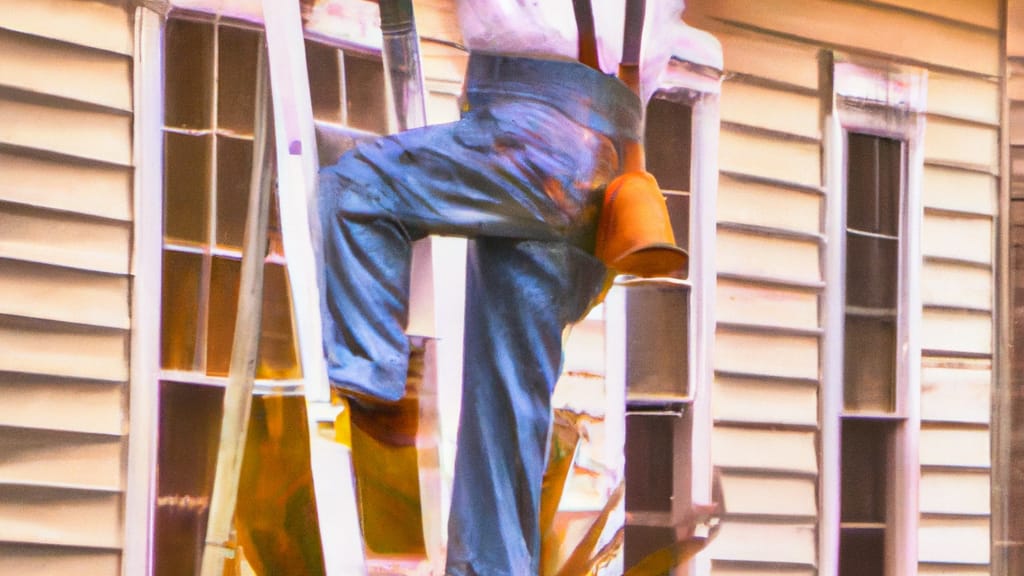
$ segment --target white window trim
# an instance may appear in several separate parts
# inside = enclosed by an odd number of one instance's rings
[[[125,576],[148,575],[152,573],[153,516],[156,491],[158,409],[162,272],[163,172],[163,84],[164,16],[145,6],[135,10],[135,50],[133,87],[134,115],[133,152],[135,171],[133,184],[134,232],[132,259],[132,321],[129,414],[129,438],[123,534],[123,555],[121,573]]]
[[[717,281],[715,260],[717,227],[718,145],[720,121],[719,106],[722,71],[673,57],[658,89],[686,101],[691,107],[689,259],[690,313],[688,332],[688,402],[693,418],[690,459],[691,485],[689,504],[712,504],[713,464],[711,453],[712,418],[711,401],[715,331],[715,293]],[[624,307],[624,298],[614,290],[608,296],[609,308],[620,310],[606,312],[607,381],[609,390],[619,391],[619,401],[611,393],[608,423],[621,416],[610,410],[625,410],[626,353]],[[673,574],[693,576],[708,576],[711,572],[711,560],[706,549],[688,565],[677,568]],[[625,419],[622,413],[621,438],[625,438]],[[673,517],[678,518],[689,509],[673,511]]]
[[[921,224],[923,216],[921,193],[925,120],[926,71],[914,68],[849,61],[834,55],[832,74],[833,87],[824,123],[825,139],[824,165],[828,192],[825,210],[827,249],[824,255],[825,282],[822,307],[824,334],[822,359],[820,516],[819,521],[819,573],[828,576],[837,575],[839,567],[841,480],[841,426],[843,417],[846,193],[847,136],[850,131],[904,140],[906,165],[900,225],[897,338],[898,358],[895,414],[902,423],[896,432],[892,467],[893,479],[889,501],[900,505],[890,510],[886,546],[886,574],[915,576],[918,569],[917,537],[920,469],[919,458],[921,336]],[[849,103],[870,104],[871,111]]]

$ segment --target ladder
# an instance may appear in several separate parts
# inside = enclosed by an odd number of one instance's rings
[[[236,555],[233,526],[254,383],[262,298],[262,254],[266,241],[272,168],[276,157],[281,226],[286,254],[306,402],[311,464],[325,571],[329,576],[365,573],[362,538],[352,538],[360,534],[349,450],[319,432],[322,423],[333,424],[343,408],[332,404],[323,356],[319,303],[318,266],[314,245],[319,239],[316,193],[318,161],[299,2],[263,0],[267,48],[260,61],[256,119],[257,132],[254,159],[253,185],[248,206],[237,321],[211,502],[201,572],[203,576],[222,576],[226,562]],[[402,130],[425,124],[422,75],[419,68],[411,0],[382,0],[381,9],[387,87],[397,110],[395,125]],[[414,284],[430,284],[430,268],[421,262],[430,258],[429,245],[415,247],[421,276],[428,277]]]

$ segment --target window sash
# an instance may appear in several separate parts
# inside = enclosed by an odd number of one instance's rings
[[[832,55],[832,91],[825,117],[825,154],[827,186],[826,219],[827,250],[824,256],[826,286],[822,301],[822,315],[825,328],[822,359],[821,486],[822,501],[819,536],[820,561],[822,574],[836,574],[839,569],[841,490],[841,427],[844,418],[896,419],[891,462],[891,493],[896,506],[890,507],[886,533],[886,574],[917,574],[917,523],[919,470],[917,441],[920,425],[920,368],[921,298],[920,293],[923,145],[926,74],[924,70],[884,62],[854,61],[839,55]],[[896,297],[897,382],[893,415],[874,412],[866,414],[844,411],[844,340],[847,303],[845,271],[847,230],[846,201],[847,138],[850,131],[904,141],[903,205],[899,221],[898,282]]]

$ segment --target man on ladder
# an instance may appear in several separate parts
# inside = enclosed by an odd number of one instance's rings
[[[550,397],[560,369],[563,331],[584,315],[604,289],[609,268],[594,255],[605,192],[622,173],[629,156],[635,154],[641,139],[642,98],[603,69],[620,61],[621,11],[598,12],[596,31],[587,2],[550,1],[502,0],[459,0],[458,17],[471,54],[466,77],[467,111],[459,122],[403,132],[358,147],[321,172],[319,206],[325,279],[322,300],[324,347],[331,386],[364,407],[397,400],[405,391],[409,347],[406,335],[411,242],[432,233],[469,236],[469,249],[463,398],[450,523],[447,571],[449,575],[536,575],[540,556],[539,506],[551,418]],[[673,34],[682,33],[682,1],[652,3],[642,66],[646,97],[669,60]],[[683,262],[668,238],[654,247],[662,264],[649,271],[668,273]]]

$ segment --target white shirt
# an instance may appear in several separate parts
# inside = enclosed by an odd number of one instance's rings
[[[457,11],[464,42],[470,50],[481,50],[541,58],[575,60],[577,56],[578,35],[572,0],[457,0]],[[683,0],[649,0],[647,4],[641,56],[641,84],[645,101],[657,88],[658,79],[670,60],[673,47],[680,44],[678,38],[690,29],[682,22]],[[621,58],[626,0],[592,0],[600,66],[607,73],[615,73]]]

